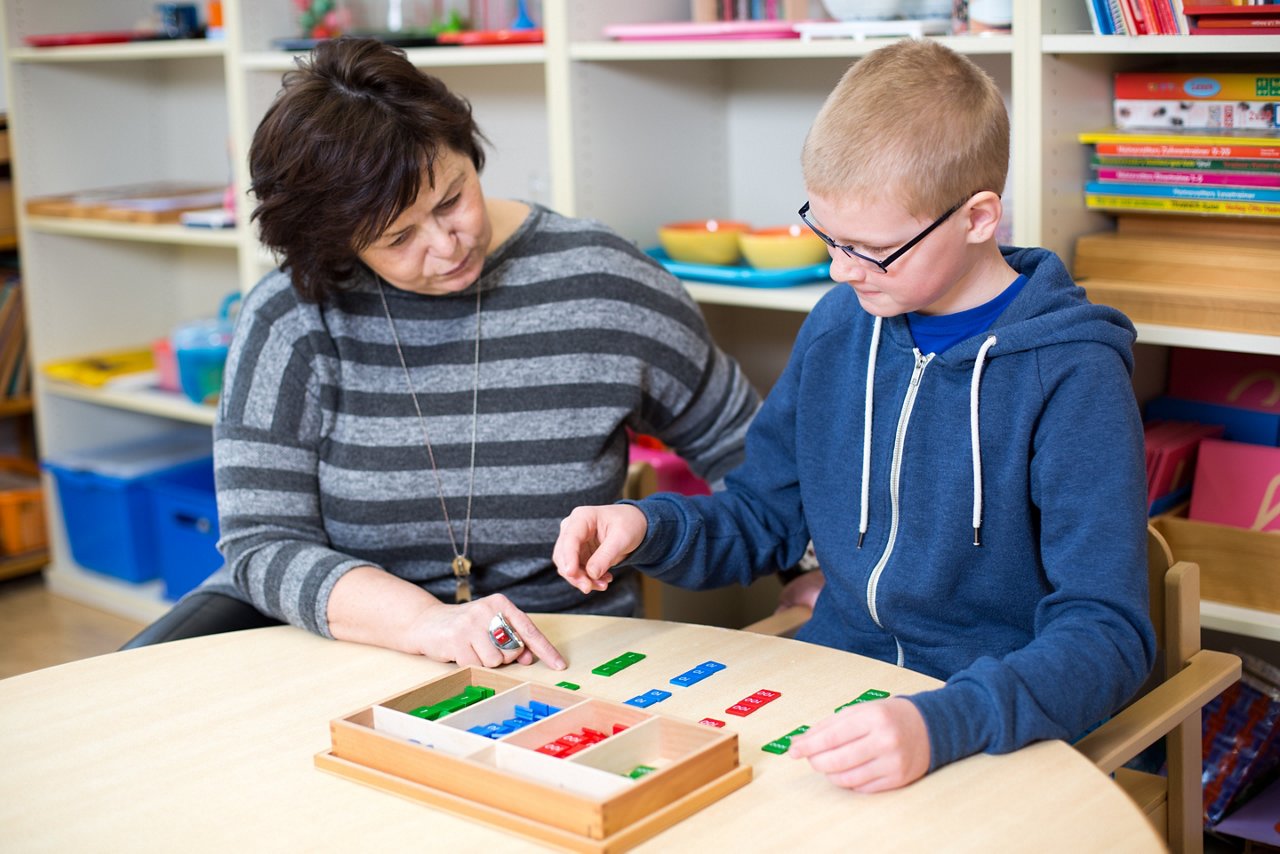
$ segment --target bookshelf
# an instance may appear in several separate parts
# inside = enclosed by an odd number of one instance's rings
[[[546,34],[545,45],[411,49],[411,59],[471,98],[481,127],[494,143],[484,178],[487,193],[540,201],[568,214],[599,218],[644,246],[656,245],[656,227],[667,221],[720,215],[767,226],[791,220],[803,197],[798,154],[812,117],[846,66],[882,42],[842,40],[611,42],[600,36],[605,24],[687,19],[689,0],[544,0],[533,9]],[[228,163],[243,164],[253,130],[295,57],[270,47],[271,38],[294,32],[291,3],[224,0],[225,41],[49,50],[22,48],[23,34],[110,27],[137,14],[131,0],[2,0],[10,103],[16,106],[15,143],[23,174],[19,197],[132,180],[169,178],[226,179]],[[1081,197],[1088,156],[1075,134],[1109,123],[1111,71],[1160,67],[1247,70],[1263,67],[1280,51],[1280,36],[1102,37],[1092,35],[1084,3],[1016,2],[1013,35],[943,38],[948,45],[970,56],[997,79],[1012,110],[1014,147],[1010,191],[1013,242],[1044,245],[1069,258],[1076,236],[1113,227],[1110,216],[1085,210]],[[24,217],[19,224],[42,296],[31,305],[37,362],[149,340],[176,323],[210,311],[227,289],[248,289],[273,264],[248,228],[195,236],[165,226],[145,229]],[[719,341],[741,359],[756,383],[767,386],[780,371],[798,324],[830,285],[753,290],[689,282]],[[148,435],[209,417],[199,408],[168,408],[134,394],[79,393],[38,381],[42,439],[49,453],[80,449],[111,434]],[[1280,354],[1280,337],[1141,324],[1139,394],[1162,379],[1162,356],[1170,345]],[[163,610],[154,591],[122,591],[67,563],[65,544],[55,540],[53,586],[133,615]],[[1205,626],[1280,640],[1275,614],[1216,616],[1209,607]],[[243,168],[231,175],[242,197],[248,186]]]

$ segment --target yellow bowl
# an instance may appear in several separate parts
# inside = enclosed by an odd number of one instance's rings
[[[712,220],[670,223],[659,228],[658,235],[662,247],[671,258],[678,261],[716,265],[734,265],[741,259],[739,236],[751,227],[743,222],[710,219]]]
[[[828,259],[827,245],[804,225],[792,225],[744,232],[740,236],[741,251],[750,265],[757,268],[790,268],[814,265]]]

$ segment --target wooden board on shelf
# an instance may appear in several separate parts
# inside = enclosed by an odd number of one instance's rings
[[[1135,322],[1275,336],[1280,328],[1280,289],[1247,291],[1243,289],[1216,288],[1211,280],[1204,280],[1196,285],[1102,278],[1089,278],[1079,280],[1092,302],[1115,307]]]
[[[751,781],[751,766],[740,764],[736,733],[654,714],[636,706],[599,700],[564,689],[524,682],[500,672],[478,668],[461,668],[331,723],[332,749],[314,758],[320,769],[566,849],[592,852],[621,851],[634,846]],[[478,688],[489,690],[490,696],[443,714],[425,711]],[[483,735],[481,729],[521,721],[500,734]],[[539,703],[551,707],[548,714],[528,717]],[[595,740],[578,744],[578,733],[595,735]]]
[[[1206,237],[1183,234],[1159,236],[1151,234],[1123,234],[1115,232],[1101,232],[1077,238],[1072,272],[1078,278],[1096,278],[1146,281],[1160,284],[1190,285],[1209,290],[1232,289],[1244,293],[1248,290],[1280,293],[1276,272],[1280,269],[1280,241],[1248,238]]]
[[[1197,217],[1148,214],[1123,214],[1116,217],[1116,233],[1127,236],[1152,235],[1164,237],[1185,237],[1198,240],[1235,239],[1251,239],[1280,241],[1280,221],[1223,217]]]

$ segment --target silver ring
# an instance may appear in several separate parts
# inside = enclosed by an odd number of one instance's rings
[[[499,612],[494,615],[489,624],[488,635],[494,646],[503,651],[519,649],[523,647],[524,643],[504,616]]]

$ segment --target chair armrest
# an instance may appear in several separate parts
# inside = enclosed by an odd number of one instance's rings
[[[1140,698],[1075,744],[1075,748],[1106,773],[1110,773],[1172,730],[1191,715],[1240,678],[1242,661],[1235,655],[1209,650],[1202,650],[1194,654],[1182,670]]]
[[[785,637],[794,637],[795,633],[812,617],[812,609],[798,605],[790,607],[761,620],[744,627],[742,631]]]

